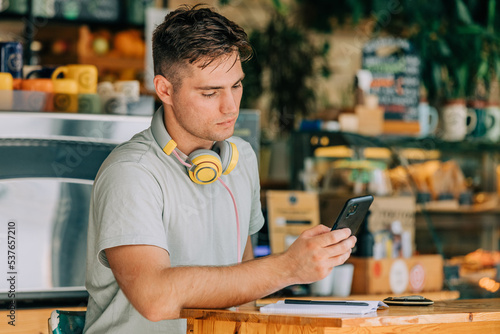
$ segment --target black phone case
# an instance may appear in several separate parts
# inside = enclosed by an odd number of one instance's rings
[[[370,195],[366,195],[349,199],[345,203],[343,208],[338,216],[336,221],[331,230],[341,229],[346,227],[351,229],[352,235],[356,235],[367,214],[372,203],[374,198]]]
[[[432,300],[425,298],[421,296],[404,296],[402,297],[389,297],[383,300],[387,305],[406,306],[427,306],[435,304]]]

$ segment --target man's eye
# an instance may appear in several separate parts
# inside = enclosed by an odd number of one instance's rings
[[[207,93],[201,94],[205,97],[210,98],[215,96],[216,94],[216,92],[211,92],[213,93]]]

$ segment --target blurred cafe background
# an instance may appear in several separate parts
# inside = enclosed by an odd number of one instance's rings
[[[325,280],[309,285],[291,286],[271,296],[382,296],[418,294],[435,299],[500,298],[500,146],[500,4],[495,0],[392,1],[210,0],[204,1],[245,28],[256,53],[245,65],[245,89],[235,134],[250,142],[259,159],[262,207],[267,224],[252,240],[256,257],[284,251],[303,230],[317,224],[332,225],[346,198],[369,193],[376,198],[359,234],[357,247],[348,263],[335,269]],[[7,224],[15,220],[18,236],[18,304],[34,305],[46,303],[85,305],[85,250],[90,188],[101,163],[115,146],[148,127],[154,110],[160,105],[152,85],[151,33],[168,11],[196,1],[164,0],[0,0],[0,227],[0,254],[7,254]],[[0,304],[9,302],[7,281],[0,279]],[[8,271],[4,260],[0,265],[4,273]]]

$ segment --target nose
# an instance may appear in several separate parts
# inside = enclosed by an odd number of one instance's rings
[[[232,92],[226,91],[225,91],[221,100],[221,102],[220,109],[221,113],[229,114],[238,112],[240,99],[237,95]]]

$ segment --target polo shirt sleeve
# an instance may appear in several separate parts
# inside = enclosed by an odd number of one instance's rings
[[[94,185],[92,205],[93,205],[93,216],[97,229],[96,235],[97,239],[96,243],[98,251],[97,255],[100,263],[109,268],[109,265],[104,250],[113,247],[127,245],[151,245],[163,248],[168,251],[167,239],[162,219],[163,209],[162,191],[155,177],[143,166],[137,163],[127,162],[120,162],[109,166],[100,174]]]
[[[245,143],[245,156],[247,161],[247,165],[249,168],[252,188],[251,189],[252,193],[251,196],[251,214],[249,230],[249,235],[255,234],[263,227],[264,223],[264,219],[261,207],[260,182],[258,167],[257,157],[249,143]]]

